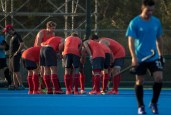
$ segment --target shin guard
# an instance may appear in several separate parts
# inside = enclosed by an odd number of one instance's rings
[[[143,97],[144,93],[143,92],[143,86],[141,85],[135,85],[135,94],[137,99],[138,105],[138,107],[144,106]]]
[[[32,78],[33,83],[34,87],[34,90],[35,92],[38,91],[39,87],[39,75],[34,74]]]
[[[107,90],[108,80],[109,82],[109,74],[104,74],[103,76],[102,87],[103,91]]]
[[[32,79],[32,76],[27,76],[27,80],[29,88],[29,91],[32,92],[34,87]]]
[[[75,74],[74,77],[74,93],[75,91],[78,92],[79,82],[79,74]]]
[[[56,74],[52,74],[51,77],[52,83],[55,90],[55,91],[59,91],[60,90],[58,77]]]
[[[153,94],[152,101],[151,102],[155,104],[157,104],[158,100],[162,87],[162,83],[156,83],[156,81],[153,85]]]
[[[85,86],[85,75],[82,73],[80,73],[80,86],[81,90],[84,90]]]
[[[118,76],[113,77],[113,90],[118,91],[118,89],[120,82],[120,75],[116,75]]]
[[[70,81],[69,79],[70,82],[69,85],[70,83],[69,87],[71,92],[73,89],[73,74],[71,73],[69,77]]]
[[[43,78],[44,81],[47,89],[47,93],[50,93],[48,94],[53,93],[51,84],[51,80],[49,75],[44,75]]]
[[[100,78],[101,80],[100,75],[96,75],[95,78],[95,90],[98,92],[100,92]]]
[[[67,75],[64,75],[64,79],[65,85],[67,91],[71,91],[70,86],[71,82],[70,84],[71,76],[69,74],[65,74]]]

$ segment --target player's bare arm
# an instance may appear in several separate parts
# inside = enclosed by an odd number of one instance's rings
[[[138,65],[138,60],[136,55],[135,52],[134,42],[135,42],[134,38],[130,37],[128,37],[128,45],[132,59],[132,66],[134,66]]]
[[[160,56],[164,55],[163,54],[163,40],[161,36],[160,38],[158,38],[156,42],[157,48],[159,55]]]
[[[89,56],[92,56],[91,51],[88,44],[89,40],[88,40],[83,43],[86,50]]]
[[[35,46],[41,46],[43,35],[43,31],[41,31],[37,34],[36,38],[37,42],[36,42]]]

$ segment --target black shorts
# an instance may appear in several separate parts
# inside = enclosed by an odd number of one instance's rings
[[[111,57],[109,53],[106,53],[105,56],[104,65],[104,69],[108,69],[110,67],[110,63]]]
[[[78,68],[80,65],[80,57],[76,55],[72,54],[68,54],[64,55],[64,60],[65,68],[72,68],[72,65],[74,68]]]
[[[57,55],[53,48],[49,46],[47,47],[45,47],[43,46],[40,51],[40,66],[49,66],[47,67],[53,66],[57,66]]]
[[[7,67],[7,65],[6,58],[0,58],[0,69],[4,69],[2,68]]]
[[[112,63],[110,67],[113,68],[113,67],[122,68],[122,67],[124,64],[124,58],[118,58],[116,59],[115,59],[113,63]]]
[[[18,53],[18,54],[9,58],[9,69],[13,72],[19,72],[20,70],[20,65],[21,53]]]
[[[96,57],[98,58],[94,58],[92,61],[92,68],[93,70],[98,69],[103,70],[104,68],[104,60],[106,60],[102,57]]]
[[[152,76],[152,72],[153,73],[156,71],[163,71],[163,67],[160,60],[158,59],[154,60],[156,61],[148,62],[143,62],[138,65],[136,69],[136,74],[139,75],[145,75],[147,72],[147,68],[150,72]]]
[[[32,70],[37,69],[37,65],[36,62],[29,60],[25,59],[22,59],[24,67],[28,70]]]

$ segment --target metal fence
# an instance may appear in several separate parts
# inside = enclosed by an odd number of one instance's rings
[[[164,57],[166,58],[166,62],[164,70],[164,87],[168,87],[171,88],[171,70],[170,72],[171,64],[171,54],[170,50],[171,46],[171,31],[167,30],[164,30],[164,37],[163,35],[164,41],[164,45],[163,43],[164,51]],[[125,47],[127,56],[126,55],[125,62],[123,69],[131,64],[130,56],[127,43],[127,39],[125,37],[125,30],[116,30],[112,29],[108,30],[104,29],[105,30],[98,30],[98,33],[99,37],[107,37],[112,38],[119,42]],[[136,78],[132,75],[128,73],[130,72],[128,71],[123,74],[122,75],[121,83],[120,87],[133,87],[135,79]],[[86,87],[90,87],[91,85],[91,66],[89,62],[89,60],[88,59],[85,65],[86,83]],[[63,83],[63,80],[64,68],[62,68],[62,65],[60,60],[59,59],[58,66],[58,75],[61,82]],[[21,69],[22,77],[24,81],[25,85],[27,85],[27,83],[26,79],[27,73],[26,68],[25,70],[21,64]],[[145,77],[146,82],[145,86],[149,87],[149,86],[153,81],[153,77],[147,75],[146,79]],[[24,39],[24,41],[29,47],[31,43],[32,45],[34,41],[34,38],[26,38],[28,39]],[[57,31],[56,30],[56,35],[60,35],[60,36],[64,37],[64,32],[61,30]],[[78,34],[82,37],[80,38],[84,38],[85,32],[84,30],[80,30]],[[24,34],[23,31],[19,31],[19,34]],[[3,75],[0,71],[1,78],[3,77]],[[2,87],[2,79],[1,81],[0,87],[1,85]],[[32,34],[35,34],[35,36],[37,32],[36,32]]]

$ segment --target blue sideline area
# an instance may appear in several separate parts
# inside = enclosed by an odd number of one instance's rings
[[[87,95],[89,94],[81,95],[56,95],[58,94],[52,95],[48,95],[44,94],[38,95],[29,95],[27,94],[27,90],[19,91],[9,91],[6,89],[0,89],[0,115],[137,115],[137,105],[134,90],[127,90],[121,89],[119,95]],[[171,90],[162,90],[158,105],[159,109],[159,113],[162,115],[171,115]],[[151,90],[145,90],[144,100],[146,107],[147,115],[153,115],[151,111],[148,106],[149,103],[151,99],[152,94]]]

